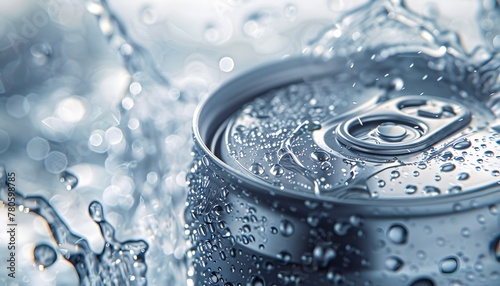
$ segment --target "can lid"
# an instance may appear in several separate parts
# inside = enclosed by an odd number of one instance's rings
[[[257,90],[242,92],[243,96],[235,90],[219,96],[229,98],[239,97],[239,110],[223,112],[228,119],[219,127],[211,148],[226,164],[240,171],[242,176],[253,177],[283,190],[349,199],[410,199],[475,191],[479,189],[498,188],[500,150],[498,129],[491,128],[496,118],[486,104],[474,98],[463,98],[439,71],[429,69],[425,59],[401,55],[384,60],[384,64],[369,62],[354,69],[347,64],[328,71],[305,70],[298,67],[263,72],[260,77],[247,78]]]
[[[470,121],[471,117],[469,109],[465,106],[449,99],[427,96],[411,96],[403,94],[394,99],[379,103],[367,110],[356,112],[353,117],[344,121],[339,124],[334,118],[322,131],[325,140],[330,142],[320,141],[323,143],[336,145],[335,140],[343,144],[359,151],[378,156],[393,155],[404,155],[423,150],[444,139],[448,136],[466,126]]]

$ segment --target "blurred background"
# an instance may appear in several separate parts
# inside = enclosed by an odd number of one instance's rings
[[[191,119],[198,102],[227,80],[256,66],[294,56],[300,56],[303,50],[322,30],[335,24],[341,15],[368,2],[361,0],[266,1],[262,0],[146,0],[134,1],[112,0],[1,0],[0,5],[0,163],[6,171],[16,173],[16,189],[20,194],[45,198],[72,233],[88,242],[90,248],[99,259],[116,262],[115,258],[98,257],[107,241],[89,213],[89,206],[93,200],[102,204],[106,221],[115,228],[115,241],[144,240],[150,246],[145,258],[148,268],[146,277],[149,285],[184,285],[186,279],[183,211],[185,204],[185,176],[190,159],[191,137]],[[15,279],[8,278],[5,267],[0,268],[0,285],[77,285],[79,280],[74,267],[64,258],[59,239],[54,237],[45,217],[34,214],[29,209],[19,207],[17,213],[17,266]],[[500,49],[500,10],[498,1],[424,1],[406,1],[408,8],[446,29],[458,32],[465,50],[471,53],[478,45],[490,50]],[[0,259],[7,258],[7,209],[4,205],[0,210]],[[128,284],[138,283],[129,277]]]

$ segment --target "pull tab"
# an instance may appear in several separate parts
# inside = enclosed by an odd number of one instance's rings
[[[333,148],[334,142],[328,142],[335,138],[340,143],[355,150],[376,155],[398,155],[416,152],[429,147],[467,125],[471,119],[471,115],[469,109],[458,103],[431,96],[404,96],[384,102],[363,115],[351,118],[339,124],[335,130],[336,136],[328,136],[325,140],[326,144]]]

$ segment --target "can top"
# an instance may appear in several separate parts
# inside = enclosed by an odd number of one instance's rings
[[[267,183],[278,191],[291,192],[344,199],[413,199],[436,196],[444,196],[498,188],[499,174],[500,137],[495,126],[495,116],[485,103],[471,97],[465,97],[458,87],[450,84],[440,71],[429,69],[426,59],[400,55],[380,62],[358,61],[335,59],[327,63],[309,63],[305,65],[299,60],[268,67],[240,78],[229,88],[223,88],[213,96],[226,106],[211,111],[212,123],[217,122],[218,126],[211,126],[210,149],[226,164],[240,172],[240,176]]]

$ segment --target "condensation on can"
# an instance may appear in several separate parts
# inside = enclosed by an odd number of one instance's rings
[[[327,62],[308,58],[291,59],[255,70],[229,82],[201,104],[194,118],[194,157],[188,177],[188,205],[186,209],[186,233],[190,242],[189,261],[189,279],[196,285],[403,285],[497,284],[500,264],[500,190],[498,173],[500,149],[498,129],[493,128],[495,119],[486,102],[472,97],[462,98],[460,91],[471,87],[450,84],[440,71],[430,69],[425,55],[399,55],[377,62],[368,60],[370,53],[360,54],[346,59],[334,58]]]

